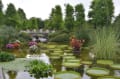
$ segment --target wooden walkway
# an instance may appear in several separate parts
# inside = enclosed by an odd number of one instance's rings
[[[3,74],[3,70],[4,69],[0,68],[0,79],[5,79],[4,72]]]

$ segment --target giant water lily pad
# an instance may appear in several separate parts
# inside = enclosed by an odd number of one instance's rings
[[[93,63],[90,61],[82,61],[81,63],[85,65],[91,65]]]
[[[89,76],[96,77],[104,76],[109,75],[110,71],[107,69],[103,68],[93,67],[94,68],[89,68],[86,72]]]
[[[61,50],[57,51],[54,51],[54,53],[63,53],[63,51]]]
[[[97,78],[99,79],[120,79],[120,78],[112,76],[106,76],[102,77]]]
[[[65,56],[73,56],[73,53],[64,53]]]
[[[56,45],[48,45],[47,48],[52,49],[56,47]]]
[[[75,59],[75,56],[64,56],[64,59]]]
[[[4,68],[5,69],[17,71],[21,71],[26,70],[26,66],[28,65],[30,61],[28,59],[24,58],[16,58],[15,60],[8,62],[2,62],[0,63],[0,67]]]
[[[72,63],[74,62],[63,62],[63,64],[62,65],[68,68],[75,68],[80,66],[81,65],[80,62]]]
[[[64,50],[65,53],[70,53],[72,51],[70,50]]]
[[[120,64],[114,64],[110,65],[111,68],[116,70],[120,70]]]
[[[104,65],[109,65],[113,64],[113,61],[111,60],[97,60],[97,64]]]
[[[71,62],[76,63],[80,63],[80,59],[68,59],[70,60],[66,60],[66,62],[70,62],[73,63]]]
[[[50,59],[60,59],[61,56],[50,56]]]
[[[59,72],[55,74],[55,79],[81,79],[80,73],[79,73],[72,71],[61,71],[63,72]]]

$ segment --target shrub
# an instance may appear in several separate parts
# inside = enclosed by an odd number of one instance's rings
[[[6,52],[0,52],[0,62],[4,62],[14,60],[15,58],[15,56]]]
[[[28,67],[29,69],[29,73],[33,75],[34,75],[34,77],[39,79],[39,78],[43,77],[41,78],[51,76],[53,72],[53,68],[52,65],[49,65],[45,63],[44,62],[39,60],[40,61],[36,60],[32,60],[34,61],[31,61]]]
[[[55,42],[68,42],[69,40],[69,35],[65,33],[61,34],[60,34],[50,39],[50,41]]]

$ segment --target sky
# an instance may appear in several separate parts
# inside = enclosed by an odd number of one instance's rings
[[[85,13],[86,17],[87,20],[87,16],[89,9],[90,4],[91,6],[91,1],[93,0],[2,0],[4,6],[4,10],[6,10],[7,6],[9,3],[13,3],[15,5],[16,9],[21,8],[23,9],[26,14],[27,18],[29,19],[31,17],[38,17],[44,20],[49,18],[50,12],[51,14],[51,9],[55,7],[55,5],[60,5],[62,8],[62,12],[64,15],[65,11],[65,6],[63,5],[68,3],[72,5],[73,7],[77,4],[82,3],[85,9]],[[115,8],[114,15],[117,16],[120,12],[120,0],[113,0],[113,1]]]

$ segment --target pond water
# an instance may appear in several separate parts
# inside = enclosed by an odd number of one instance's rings
[[[20,60],[18,59],[17,58],[14,63],[14,60],[12,63],[11,61],[9,65],[5,64],[4,66],[4,63],[0,63],[0,66],[6,67],[4,69],[6,79],[36,79],[34,77],[30,77],[32,76],[26,71],[24,70],[26,70],[25,65],[27,63],[28,63],[25,58],[21,58]],[[80,67],[76,68],[67,68],[63,66],[62,65],[63,59],[61,58],[57,58],[59,59],[50,59],[51,64],[52,64],[55,69],[55,73],[56,72],[67,70],[72,70],[78,72],[79,72],[82,77],[82,79],[91,79],[91,77],[86,74],[85,70],[91,66],[87,65],[81,65]],[[80,60],[85,61],[89,61],[90,59],[88,52],[88,50],[83,50],[82,52],[81,50]],[[113,73],[110,75],[120,76],[120,72],[118,69],[113,75]],[[45,50],[43,46],[42,52],[45,51],[46,51],[46,48]],[[49,53],[45,53],[49,56],[51,55]],[[53,48],[51,47],[50,47],[51,49]],[[25,68],[20,68],[23,67]]]

